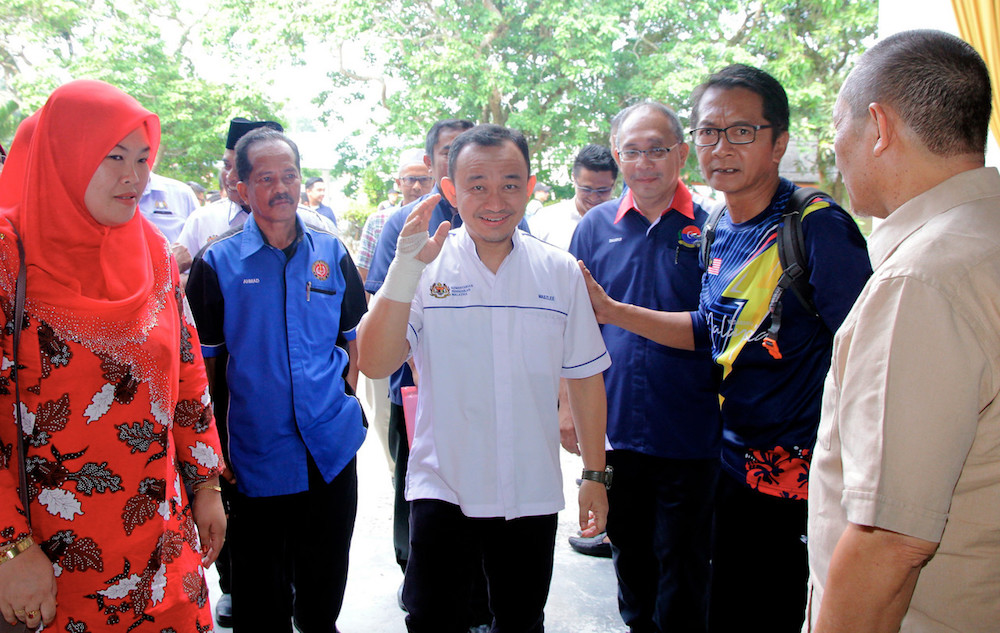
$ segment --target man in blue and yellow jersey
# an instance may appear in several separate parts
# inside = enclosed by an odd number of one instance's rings
[[[693,95],[691,135],[704,177],[713,188],[725,194],[726,208],[717,225],[697,310],[690,312],[656,311],[611,300],[592,282],[590,286],[598,318],[668,346],[689,349],[709,347],[723,374],[719,392],[723,425],[721,474],[716,492],[709,630],[730,632],[764,621],[770,631],[794,632],[802,627],[806,594],[807,567],[805,534],[810,460],[820,417],[823,382],[830,365],[833,337],[871,273],[865,242],[854,220],[824,195],[811,200],[802,217],[804,263],[814,312],[790,292],[783,294],[778,349],[764,347],[773,321],[768,306],[782,271],[777,250],[778,229],[795,185],[779,176],[779,164],[788,144],[789,108],[783,87],[769,74],[750,66],[732,65],[711,76]]]

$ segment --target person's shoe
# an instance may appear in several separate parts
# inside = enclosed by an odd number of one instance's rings
[[[483,624],[481,625],[474,626],[469,629],[469,633],[489,633],[491,628],[491,624]]]
[[[401,582],[397,590],[397,603],[400,609],[404,612],[408,612],[404,603],[402,595],[403,593],[403,582]]]
[[[572,549],[577,552],[586,555],[598,557],[611,558],[612,555],[610,542],[606,540],[607,534],[603,532],[591,537],[569,537],[569,543]]]
[[[232,628],[233,624],[232,599],[230,594],[223,594],[217,602],[215,606],[215,615],[216,623],[221,627]]]

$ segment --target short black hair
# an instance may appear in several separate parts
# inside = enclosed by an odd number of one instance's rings
[[[425,153],[433,164],[434,158],[434,149],[438,141],[442,129],[447,129],[463,131],[470,129],[475,126],[473,122],[465,119],[447,119],[435,122],[427,134],[425,145]]]
[[[738,88],[744,88],[760,96],[762,100],[763,116],[774,129],[773,140],[777,139],[778,135],[789,130],[790,109],[786,92],[780,83],[772,76],[763,70],[743,64],[732,64],[713,74],[692,93],[691,127],[696,128],[699,124],[699,105],[706,91],[716,87],[727,90]]]
[[[864,53],[844,84],[840,97],[854,119],[866,115],[869,104],[876,102],[891,106],[931,153],[943,156],[985,152],[992,104],[989,73],[985,63],[972,46],[955,36],[937,30],[912,30],[895,34],[881,41]]]
[[[291,149],[295,158],[296,169],[301,171],[299,151],[296,144],[283,133],[266,127],[262,127],[251,131],[240,138],[235,147],[237,176],[240,181],[247,181],[252,171],[253,166],[249,159],[249,150],[255,145],[273,142],[282,142],[288,145]]]
[[[618,166],[614,159],[612,152],[608,147],[596,144],[590,144],[581,149],[578,153],[574,161],[573,168],[573,174],[575,178],[578,174],[580,169],[584,168],[596,172],[610,171],[614,180],[617,180],[618,172]]]
[[[448,171],[449,177],[454,178],[458,157],[464,147],[468,145],[475,145],[485,147],[497,147],[508,141],[514,143],[523,156],[530,176],[530,162],[528,144],[523,134],[517,130],[493,124],[482,124],[469,129],[458,136],[453,140],[449,154]]]
[[[315,184],[319,183],[324,182],[323,178],[314,176],[309,178],[305,181],[304,186],[305,190],[310,190]]]

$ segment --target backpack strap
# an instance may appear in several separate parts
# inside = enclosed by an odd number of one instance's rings
[[[711,263],[711,256],[710,254],[711,246],[714,240],[717,226],[726,208],[725,204],[717,204],[711,211],[702,227],[702,238],[700,246],[699,255],[701,266],[703,271],[707,271]]]
[[[818,315],[812,296],[812,291],[808,283],[808,264],[805,254],[802,224],[802,214],[811,201],[826,194],[815,188],[803,187],[794,191],[787,203],[777,235],[777,247],[782,273],[773,292],[769,305],[771,317],[771,326],[762,344],[775,359],[781,359],[781,353],[777,341],[777,335],[781,328],[782,305],[781,301],[786,290],[791,289],[803,307],[813,314]]]

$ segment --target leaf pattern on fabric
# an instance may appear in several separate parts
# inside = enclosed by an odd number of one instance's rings
[[[42,378],[48,377],[53,368],[67,366],[72,358],[72,354],[67,343],[60,339],[48,324],[41,322],[37,329],[41,355],[41,362]]]
[[[81,503],[71,491],[59,489],[47,489],[41,491],[38,496],[39,503],[51,514],[68,521],[72,521],[74,516],[83,514]]]
[[[89,496],[95,492],[102,493],[107,491],[116,492],[122,489],[122,478],[109,470],[107,462],[100,463],[88,462],[77,473],[71,473],[70,478],[77,482],[77,491]]]
[[[91,633],[91,632],[86,623],[82,621],[78,621],[71,617],[66,627],[67,633]]]
[[[152,443],[158,443],[162,447],[161,451],[148,458],[147,464],[166,456],[167,432],[166,427],[157,432],[154,424],[146,419],[140,422],[128,423],[114,426],[119,431],[118,439],[124,442],[130,447],[133,454],[139,452],[148,452]]]
[[[36,433],[40,431],[47,434],[56,433],[63,430],[68,422],[69,412],[69,394],[64,394],[57,400],[49,400],[40,404],[37,409],[34,418],[34,429]]]
[[[123,526],[127,534],[131,535],[135,528],[159,514],[159,506],[165,500],[166,485],[165,481],[153,478],[146,478],[141,481],[138,490],[138,494],[130,498],[126,503],[122,512]]]
[[[66,571],[84,571],[91,569],[103,572],[103,564],[102,551],[93,539],[87,537],[79,538],[75,532],[68,530],[64,530],[56,533],[48,539],[41,545],[43,550],[52,561]]]
[[[182,582],[184,590],[190,601],[201,607],[207,603],[209,592],[208,588],[202,575],[196,572],[189,572],[184,575]]]
[[[202,413],[204,408],[198,400],[191,399],[179,401],[175,408],[174,422],[179,426],[184,427],[190,427],[194,425],[201,419]]]
[[[213,469],[218,468],[219,464],[219,457],[217,452],[210,446],[200,441],[193,447],[189,447],[192,457],[202,466],[206,468]]]
[[[21,429],[29,446],[26,467],[37,541],[52,563],[53,572],[60,580],[60,604],[52,630],[74,633],[168,631],[175,633],[213,630],[206,589],[201,597],[199,542],[188,499],[181,484],[182,469],[188,481],[203,481],[217,473],[199,465],[186,448],[199,442],[217,451],[214,427],[203,411],[208,403],[207,384],[200,364],[193,321],[182,319],[167,346],[144,347],[133,361],[123,361],[133,350],[99,355],[59,329],[63,325],[42,323],[29,307],[23,323],[22,352],[33,361],[20,366],[20,393],[24,404]],[[0,513],[0,544],[23,536],[15,505]],[[8,468],[15,458],[14,429],[7,429],[0,442],[0,468]],[[0,394],[12,394],[13,359],[0,355]],[[0,238],[0,306],[10,313],[4,264],[8,251]],[[0,412],[0,418],[13,422],[15,412],[13,398],[6,395],[10,407]],[[166,303],[180,295],[176,283],[170,283]],[[175,383],[147,375],[165,369]],[[156,318],[171,320],[176,305]],[[109,341],[116,341],[117,332],[106,332]],[[7,313],[7,332],[14,330]],[[175,413],[187,426],[175,424]],[[125,525],[136,525],[127,535]]]
[[[115,386],[115,400],[123,404],[129,404],[133,399],[138,389],[140,382],[138,378],[133,375],[131,367],[125,364],[118,363],[113,359],[104,355],[98,355],[101,359],[101,367],[104,377],[107,381]]]
[[[87,418],[88,424],[101,418],[109,411],[114,400],[115,386],[110,383],[106,383],[102,387],[93,397],[91,403],[86,409],[84,414]]]

